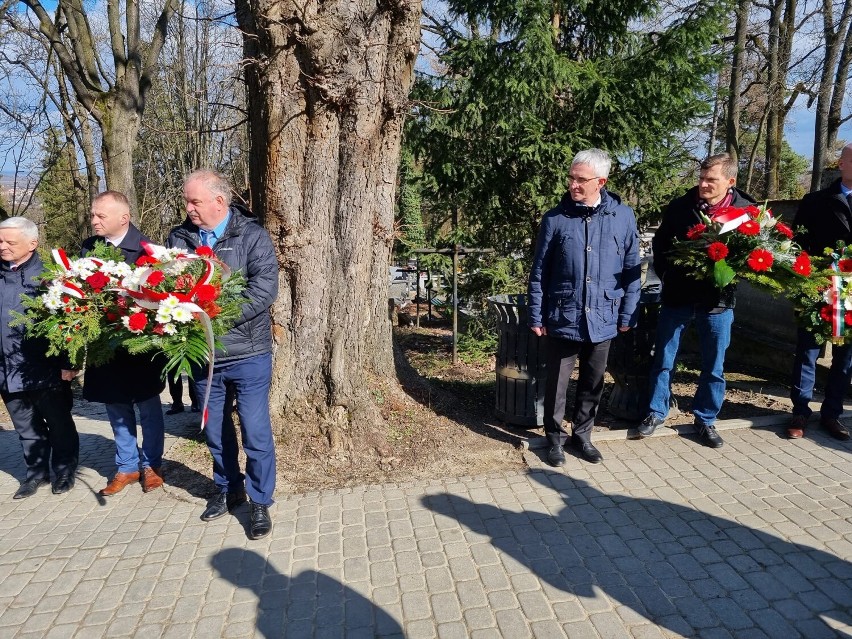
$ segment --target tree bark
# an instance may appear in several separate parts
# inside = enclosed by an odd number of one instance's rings
[[[746,43],[751,5],[751,0],[740,0],[737,9],[737,18],[732,55],[731,72],[727,107],[726,112],[726,151],[731,155],[736,163],[739,159],[739,139],[742,98],[740,94],[742,89],[743,75],[743,68],[745,63]]]
[[[388,265],[394,237],[394,196],[402,130],[419,42],[420,0],[330,0],[324,3],[266,0],[237,0],[237,17],[244,34],[250,121],[252,201],[277,246],[280,266],[280,295],[273,308],[273,330],[276,350],[271,405],[278,415],[318,413],[331,445],[340,446],[348,429],[371,404],[366,382],[372,375],[393,376],[390,323],[387,309]]]

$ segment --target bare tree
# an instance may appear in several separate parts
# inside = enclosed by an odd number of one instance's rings
[[[280,254],[280,295],[273,309],[273,331],[277,347],[271,405],[290,414],[308,408],[334,447],[345,442],[347,433],[375,417],[366,382],[372,375],[392,375],[391,334],[387,311],[388,264],[394,237],[394,195],[402,129],[418,46],[421,11],[420,0],[331,0],[321,3],[301,3],[290,0],[237,0],[237,19],[244,33],[250,121],[252,195],[255,211],[263,216]]]
[[[743,74],[743,69],[745,62],[747,38],[751,6],[751,0],[739,0],[737,8],[736,21],[730,71],[730,78],[727,109],[726,114],[726,151],[737,161],[740,155],[740,142],[739,137],[740,127]]]

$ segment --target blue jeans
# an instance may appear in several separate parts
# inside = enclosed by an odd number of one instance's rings
[[[247,492],[253,504],[272,505],[276,479],[275,451],[269,409],[269,393],[272,369],[272,354],[267,353],[215,365],[210,391],[205,431],[209,450],[213,459],[213,478],[219,492]],[[246,477],[240,470],[238,458],[238,444],[231,408],[234,397],[237,403],[243,447],[246,457]],[[202,403],[207,387],[206,370],[195,373],[198,400]]]
[[[127,473],[140,471],[140,455],[137,443],[137,423],[133,403],[106,403],[105,407],[113,432],[116,445],[116,464],[118,472]],[[148,399],[134,403],[138,407],[143,440],[142,441],[141,467],[159,468],[162,464],[162,458],[164,447],[164,419],[159,394]]]
[[[800,328],[799,330],[792,375],[790,397],[793,403],[793,414],[809,417],[812,412],[808,404],[812,400],[816,377],[816,364],[821,348],[815,341],[813,334]],[[843,399],[852,379],[852,345],[832,346],[831,365],[825,389],[825,397],[820,409],[821,418],[828,419],[837,418],[843,413]]]
[[[726,350],[730,342],[731,328],[733,321],[733,309],[727,309],[719,313],[709,313],[691,306],[664,306],[660,309],[656,337],[655,356],[650,375],[649,413],[664,420],[669,411],[671,378],[683,330],[694,321],[698,333],[701,358],[701,369],[696,393],[692,405],[692,411],[697,425],[713,426],[723,403],[725,393],[724,360]]]

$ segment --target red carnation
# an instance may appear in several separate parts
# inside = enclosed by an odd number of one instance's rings
[[[149,265],[155,264],[159,261],[152,257],[147,255],[143,255],[138,258],[135,262],[136,266],[143,267]]]
[[[210,247],[206,246],[200,246],[195,251],[197,255],[204,257],[214,257],[214,252]]]
[[[728,254],[728,247],[724,244],[720,242],[714,242],[707,247],[707,252],[710,258],[715,262],[717,262],[725,258]]]
[[[154,334],[163,335],[164,333],[164,326],[161,324],[156,324],[152,330]]]
[[[761,272],[770,269],[773,263],[774,258],[771,252],[767,250],[758,248],[753,250],[750,254],[747,260],[747,263],[752,270],[756,272]]]
[[[737,228],[738,232],[742,233],[743,235],[752,236],[758,235],[760,231],[760,227],[759,223],[754,220],[749,220],[744,222]]]
[[[95,272],[95,273],[87,277],[86,281],[95,291],[99,291],[105,287],[109,282],[109,277],[100,272]]]
[[[806,277],[810,276],[812,268],[809,256],[806,252],[802,252],[796,259],[792,267],[793,271],[798,274]]]
[[[846,326],[852,326],[852,311],[846,311],[844,315],[844,322]]]
[[[155,287],[161,283],[162,283],[165,278],[164,272],[160,271],[154,271],[148,275],[146,279],[147,286]]]
[[[142,331],[147,324],[147,318],[144,312],[138,312],[131,315],[128,320],[128,328],[132,331]]]
[[[744,211],[752,218],[757,218],[760,214],[760,208],[751,204],[750,206],[745,207]]]
[[[198,302],[207,302],[215,300],[218,296],[218,292],[215,286],[207,284],[203,284],[198,286],[195,293],[195,296]]]
[[[192,275],[187,273],[185,273],[178,276],[175,280],[174,287],[176,291],[180,291],[187,292],[191,289],[195,282],[195,281]]]
[[[113,312],[107,312],[106,314],[106,318],[110,321],[116,321],[119,317],[119,315]]]
[[[831,323],[832,319],[832,311],[831,306],[825,304],[820,310],[820,316],[823,321]]]
[[[791,228],[785,224],[781,222],[777,222],[775,226],[776,230],[783,235],[790,239],[793,237],[793,232]]]
[[[838,263],[838,267],[840,271],[845,273],[852,272],[852,259],[841,259]]]
[[[692,227],[687,231],[686,236],[688,239],[693,240],[698,239],[704,233],[706,229],[706,225],[702,223],[698,223]]]

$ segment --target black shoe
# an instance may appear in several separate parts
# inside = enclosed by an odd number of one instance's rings
[[[699,430],[699,440],[702,444],[711,448],[718,448],[722,447],[724,442],[716,430],[715,427],[696,424],[696,426]]]
[[[219,493],[208,501],[207,506],[200,518],[204,521],[210,521],[218,518],[233,510],[247,501],[247,497],[244,491],[233,493],[229,492],[225,493]]]
[[[649,414],[641,423],[637,428],[638,438],[651,437],[658,426],[662,425],[665,420],[660,418],[653,414]]]
[[[169,409],[165,411],[166,416],[167,415],[171,415],[178,414],[184,412],[185,409],[184,409],[183,405],[174,405]]]
[[[595,464],[602,462],[603,458],[602,455],[596,447],[590,442],[586,442],[572,437],[571,445],[581,456],[587,462]]]
[[[251,510],[250,521],[249,538],[254,540],[262,538],[270,534],[273,527],[272,519],[269,513],[269,506],[252,503],[250,505]]]
[[[564,465],[566,461],[565,454],[562,445],[556,445],[551,447],[548,453],[547,460],[548,464],[555,467],[560,467]]]
[[[24,499],[33,496],[41,485],[49,483],[47,478],[32,478],[23,482],[19,488],[13,496],[13,499]]]
[[[193,405],[192,407],[191,405],[191,412],[196,413],[200,412],[200,408],[197,406]]]
[[[59,474],[52,483],[52,494],[62,494],[70,491],[73,487],[75,483],[75,471],[65,471]]]

